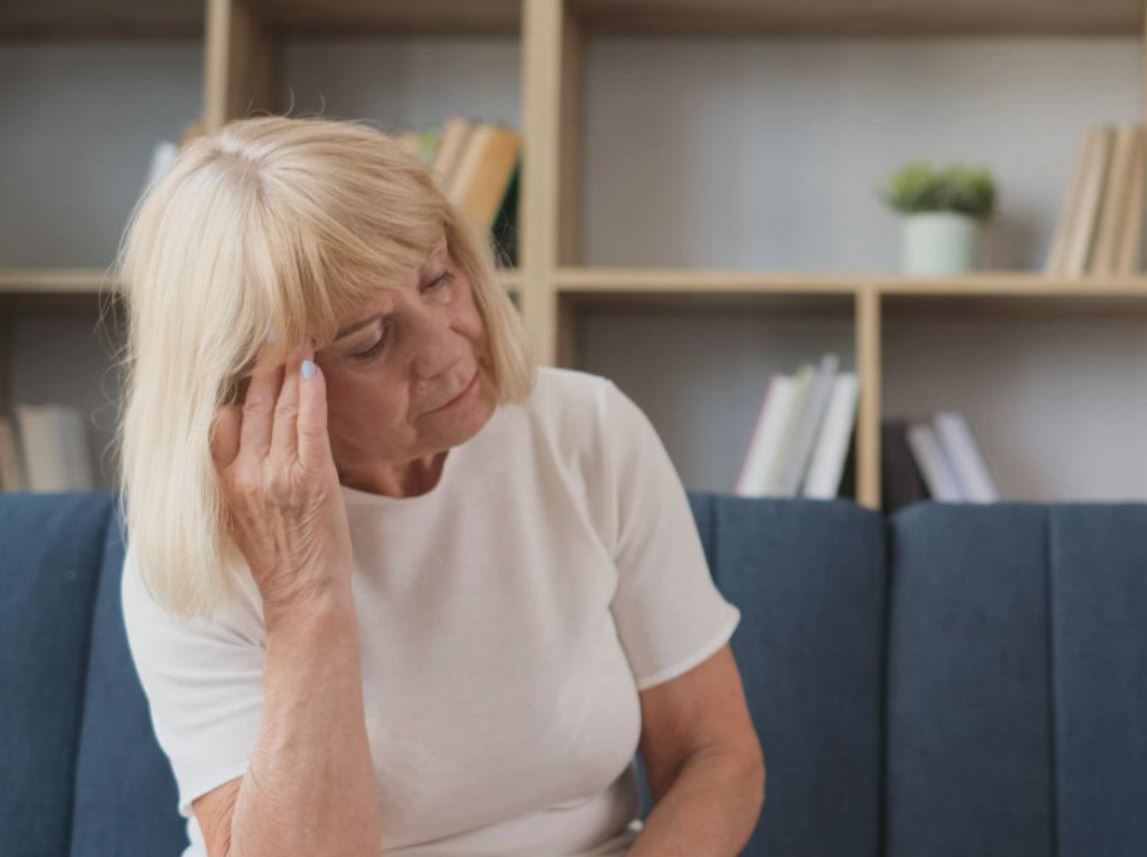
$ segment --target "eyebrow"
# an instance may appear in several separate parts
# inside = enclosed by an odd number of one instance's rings
[[[345,338],[381,318],[383,314],[376,314],[372,316],[349,325],[341,330],[336,334],[335,341],[339,341]]]
[[[341,340],[385,316],[385,313],[377,313],[369,317],[353,323],[338,331],[334,340],[336,342]],[[440,241],[431,253],[426,262],[419,270],[420,276],[425,267],[438,253],[444,241]]]

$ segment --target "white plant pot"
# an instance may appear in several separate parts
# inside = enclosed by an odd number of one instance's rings
[[[971,270],[976,266],[979,238],[979,222],[968,215],[951,212],[934,212],[909,215],[904,218],[902,237],[902,269],[904,273],[930,275],[957,274]]]

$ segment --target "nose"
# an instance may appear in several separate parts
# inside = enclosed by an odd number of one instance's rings
[[[450,373],[451,369],[466,358],[466,344],[464,338],[452,329],[450,318],[446,315],[428,310],[415,313],[412,320],[411,337],[414,350],[413,369],[417,379],[432,381]],[[446,383],[458,383],[461,379],[448,379]]]

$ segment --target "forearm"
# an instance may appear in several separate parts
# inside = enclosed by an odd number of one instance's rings
[[[764,799],[764,774],[760,768],[746,765],[740,756],[729,753],[701,751],[694,755],[683,765],[672,785],[654,806],[627,857],[736,857],[745,846],[757,824]]]
[[[257,747],[239,790],[232,819],[230,857],[377,857],[381,852],[378,788],[365,728],[361,670],[356,620],[349,593],[315,599],[306,609],[268,616],[263,724]]]

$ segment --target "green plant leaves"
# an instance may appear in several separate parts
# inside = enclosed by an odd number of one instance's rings
[[[917,161],[907,164],[895,173],[880,191],[880,195],[894,210],[906,214],[930,212],[952,212],[964,214],[977,219],[985,219],[995,212],[996,189],[993,177],[987,169],[953,165],[941,168]]]

